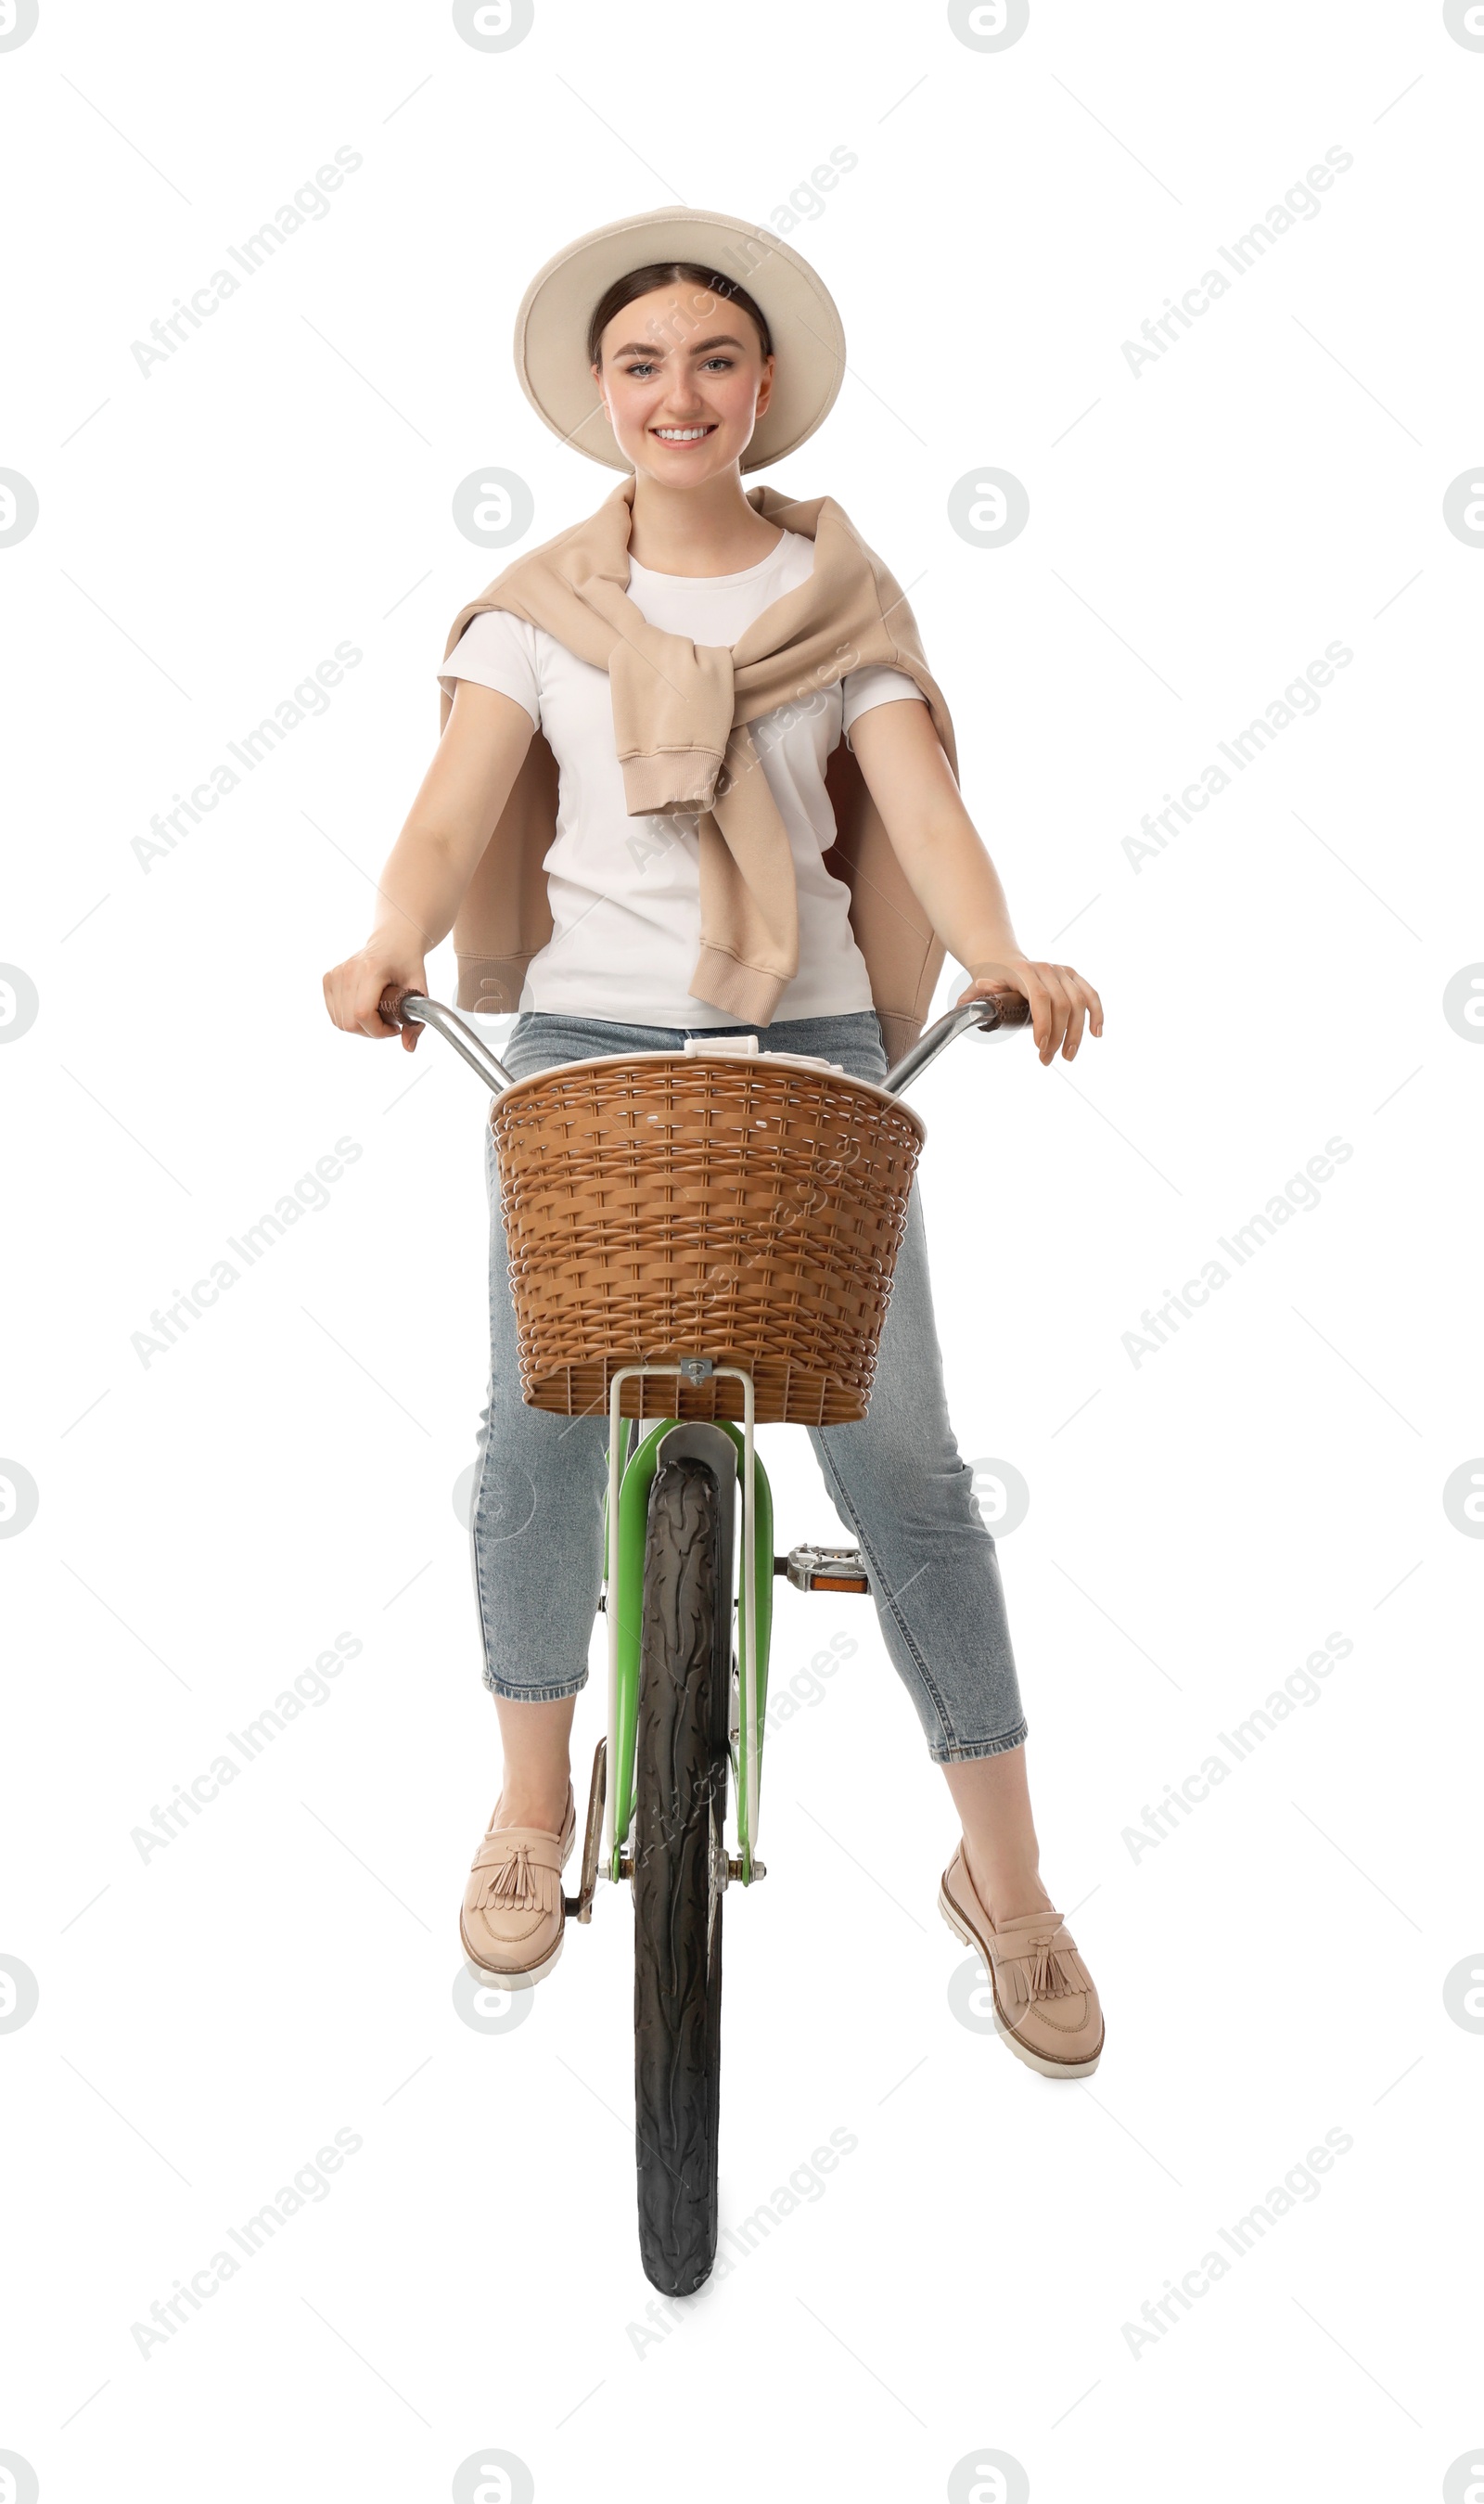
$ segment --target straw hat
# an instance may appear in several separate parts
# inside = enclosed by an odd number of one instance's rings
[[[692,261],[732,279],[751,295],[767,318],[778,355],[772,399],[740,464],[747,471],[777,461],[815,433],[838,396],[845,369],[845,334],[838,308],[816,271],[773,230],[716,212],[666,208],[625,218],[581,236],[550,259],[529,285],[515,320],[514,357],[522,387],[537,414],[560,437],[609,469],[629,470],[599,400],[587,356],[586,333],[591,313],[608,287],[631,270],[654,263]]]

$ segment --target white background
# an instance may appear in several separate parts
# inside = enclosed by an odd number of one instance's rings
[[[543,2504],[614,2492],[1005,2498],[1009,2454],[1035,2499],[1437,2494],[1478,2446],[1476,2121],[1484,2039],[1444,2006],[1444,1977],[1484,1951],[1477,1866],[1479,1544],[1444,1514],[1443,1483],[1484,1447],[1476,1332],[1479,1036],[1444,1018],[1444,986],[1484,956],[1477,824],[1478,551],[1444,527],[1444,491],[1480,454],[1477,252],[1484,60],[1431,6],[1034,7],[1018,43],[977,51],[932,7],[632,13],[542,0],[524,42],[481,52],[439,7],[50,8],[0,60],[12,375],[0,460],[36,489],[37,527],[1,554],[12,867],[3,956],[35,984],[40,1012],[6,1053],[11,1342],[0,1446],[37,1484],[37,1517],[0,1548],[9,1608],[0,1949],[37,1976],[37,2013],[0,2040],[11,2163],[1,2447],[32,2464],[44,2499],[449,2494],[461,2462],[512,2453]],[[535,266],[582,229],[674,198],[765,222],[837,147],[860,160],[791,230],[841,303],[851,368],[829,423],[770,483],[837,498],[905,585],[958,727],[964,783],[1030,954],[1074,961],[1103,992],[1106,1036],[1046,1071],[1021,1038],[960,1048],[918,1090],[941,1330],[962,1452],[1022,1473],[1031,1510],[1002,1546],[1048,1880],[1104,1991],[1109,2043],[1090,2086],[1043,2083],[949,2008],[963,1955],[934,1909],[954,1825],[865,1603],[779,1597],[777,1691],[842,1630],[861,1649],[769,1742],[762,1888],[728,1906],[722,2222],[736,2229],[839,2129],[859,2143],[700,2302],[649,2318],[633,2220],[629,1907],[609,1889],[516,2033],[478,2034],[454,2010],[457,1902],[498,1775],[453,1485],[470,1459],[484,1374],[483,1091],[431,1037],[412,1061],[329,1028],[320,976],[364,937],[375,877],[429,760],[447,626],[507,559],[459,535],[453,492],[483,463],[530,482],[535,544],[592,508],[613,481],[542,430],[513,377],[510,324]],[[344,145],[364,158],[330,206],[146,379],[129,349]],[[362,662],[190,839],[144,869],[131,843],[343,640]],[[1125,839],[1334,640],[1354,661],[1178,842],[1135,870]],[[129,1836],[344,1630],[363,1648],[315,1707],[148,1863]],[[1204,319],[1135,378],[1121,348],[1334,146],[1354,164]],[[328,1196],[167,1352],[143,1365],[131,1338],[343,1137],[362,1149]],[[130,2332],[343,2127],[364,2143],[273,2243],[146,2357]],[[1137,1859],[1123,1834],[1333,1631],[1354,1651],[1186,1823]],[[1335,1136],[1354,1154],[1158,1352],[1133,1363],[1123,1338]],[[1124,2330],[1332,2129],[1354,2144],[1227,2277],[1136,2351]],[[949,490],[983,464],[1024,482],[1031,520],[1008,547],[969,546],[948,524]],[[783,1541],[840,1535],[802,1435],[769,1432]],[[599,1680],[578,1705],[578,1769],[599,1730]]]

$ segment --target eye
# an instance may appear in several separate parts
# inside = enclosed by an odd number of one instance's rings
[[[718,354],[705,361],[706,365],[719,366],[726,371],[732,369],[734,362],[731,358],[723,354]]]
[[[651,361],[638,361],[625,366],[624,370],[630,378],[644,378],[653,372],[654,368]]]

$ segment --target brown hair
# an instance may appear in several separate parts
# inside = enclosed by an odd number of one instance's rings
[[[631,271],[613,282],[599,300],[589,321],[587,340],[589,365],[601,364],[601,341],[607,324],[631,301],[662,288],[686,283],[736,304],[754,323],[764,359],[774,353],[771,333],[766,318],[753,298],[739,283],[698,262],[677,261],[647,265]]]

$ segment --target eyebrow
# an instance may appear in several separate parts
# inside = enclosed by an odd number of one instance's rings
[[[655,358],[663,357],[664,350],[650,343],[629,342],[611,352],[614,359],[634,355]],[[727,345],[741,350],[744,344],[732,334],[720,334],[696,344],[690,353],[703,354]]]

